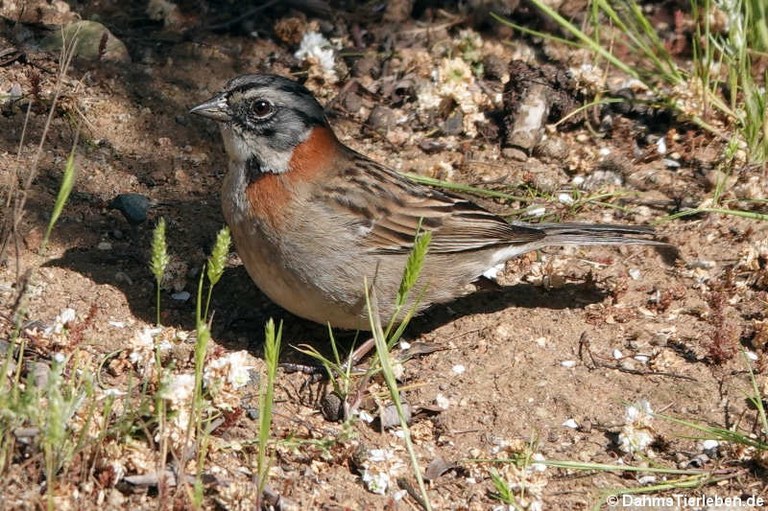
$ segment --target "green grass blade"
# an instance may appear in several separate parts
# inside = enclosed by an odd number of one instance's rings
[[[268,479],[270,464],[267,454],[267,444],[269,440],[272,421],[272,409],[274,401],[274,387],[276,379],[282,334],[282,322],[276,330],[274,321],[270,318],[265,327],[265,349],[266,379],[261,382],[259,398],[259,434],[258,457],[258,493],[261,498]]]
[[[408,179],[417,183],[442,188],[451,191],[476,195],[485,197],[494,198],[511,201],[522,201],[527,202],[531,200],[530,197],[526,197],[518,196],[503,192],[481,188],[460,183],[456,183],[411,173],[401,173]]]
[[[61,183],[50,219],[41,245],[41,253],[45,253],[49,239],[53,229],[61,214],[74,186],[76,172],[75,169],[75,146],[73,146],[67,159]]]
[[[161,217],[154,230],[151,245],[150,269],[156,280],[156,321],[157,325],[161,325],[160,314],[160,306],[161,286],[165,271],[170,261],[167,251],[166,234],[166,226],[165,219]]]
[[[428,511],[432,509],[425,483],[419,465],[400,395],[390,353],[389,354],[387,339],[383,330],[378,309],[378,304],[374,288],[368,286],[366,281],[366,302],[371,329],[375,344],[377,356],[385,382],[389,391],[390,397],[396,409],[399,418],[404,440],[414,474],[419,487],[424,508]]]
[[[540,0],[531,0],[532,3],[548,17],[555,21],[561,27],[572,35],[591,51],[603,58],[615,67],[630,76],[639,79],[640,77],[636,70],[627,64],[607,50],[595,40],[587,35],[580,29],[571,23],[550,7]]]
[[[223,275],[231,244],[231,237],[229,228],[225,226],[219,231],[210,257],[206,266],[206,274],[208,281],[208,288],[206,302],[203,317],[208,321],[213,288],[219,281]]]

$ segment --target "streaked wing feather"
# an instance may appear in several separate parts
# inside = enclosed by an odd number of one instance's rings
[[[331,180],[322,191],[338,211],[352,218],[362,218],[349,228],[361,228],[366,232],[364,242],[370,251],[376,253],[407,253],[412,249],[415,235],[419,227],[432,232],[430,251],[434,253],[456,253],[531,242],[542,239],[545,235],[543,231],[535,228],[510,224],[501,218],[466,200],[408,181],[394,171],[356,153],[346,154],[344,169],[340,169],[340,179]]]

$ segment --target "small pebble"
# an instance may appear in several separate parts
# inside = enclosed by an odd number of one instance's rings
[[[443,122],[442,126],[442,130],[444,134],[449,135],[460,135],[463,131],[463,127],[464,119],[463,114],[459,111],[455,111]]]
[[[444,142],[432,139],[423,139],[418,144],[420,149],[429,154],[436,153],[445,150],[447,146]]]
[[[629,276],[634,280],[638,280],[640,279],[642,275],[640,270],[636,268],[633,268],[628,271]]]
[[[569,418],[564,422],[562,424],[564,427],[572,429],[578,429],[578,424],[573,418]]]
[[[109,209],[115,209],[121,212],[125,219],[132,225],[138,225],[147,221],[149,209],[154,205],[152,201],[149,197],[136,193],[127,193],[117,195],[109,204]]]
[[[344,418],[344,402],[338,394],[332,392],[327,394],[326,394],[321,398],[319,407],[322,414],[325,419],[332,422],[341,422]]]
[[[527,154],[523,151],[519,149],[512,147],[507,147],[502,150],[502,154],[504,158],[516,161],[526,161],[528,158]]]
[[[372,423],[375,419],[371,414],[364,410],[362,410],[358,413],[358,418],[359,416],[360,420],[368,424]]]
[[[620,367],[625,370],[630,371],[632,371],[636,370],[635,364],[634,360],[630,359],[622,359],[620,363]]]
[[[622,175],[613,170],[595,170],[584,179],[583,188],[589,190],[598,190],[596,189],[612,186],[622,186],[624,181]]]
[[[23,91],[21,85],[18,83],[14,82],[11,86],[8,92],[8,101],[15,101],[19,99],[23,96]]]
[[[578,363],[574,360],[565,360],[560,363],[562,367],[570,368],[575,367],[577,364]]]
[[[402,424],[397,409],[394,405],[390,405],[381,409],[380,418],[381,428],[388,429],[398,427]],[[402,406],[403,417],[405,420],[406,424],[410,424],[412,419],[412,411],[411,406],[407,403],[403,403]]]
[[[567,157],[569,152],[568,144],[560,137],[547,137],[534,147],[534,154],[543,159],[564,161]]]
[[[535,217],[539,217],[543,216],[546,212],[546,208],[544,207],[538,207],[534,208],[531,208],[524,213],[528,216]]]
[[[346,111],[352,113],[356,113],[361,111],[363,107],[363,98],[358,94],[354,92],[350,91],[342,96],[343,105]]]
[[[463,374],[466,370],[465,366],[460,364],[459,364],[452,366],[452,371],[453,373],[458,375]]]
[[[98,250],[107,251],[112,250],[112,245],[110,242],[106,241],[101,241],[103,242],[98,243],[97,248]]]
[[[618,349],[614,349],[612,353],[613,358],[617,360],[622,359],[624,356],[622,352]]]
[[[186,301],[190,299],[191,295],[188,291],[181,291],[179,292],[174,293],[170,296],[175,300],[180,301]]]
[[[373,129],[378,131],[381,130],[388,130],[394,128],[396,124],[396,120],[397,116],[394,110],[385,106],[376,106],[371,112],[367,121],[367,124]]]

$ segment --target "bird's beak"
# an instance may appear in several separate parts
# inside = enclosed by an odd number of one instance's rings
[[[217,95],[207,101],[196,106],[189,110],[190,113],[199,115],[218,121],[229,121],[232,116],[228,105],[226,99],[223,95]]]

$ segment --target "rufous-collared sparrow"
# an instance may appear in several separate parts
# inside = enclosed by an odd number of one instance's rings
[[[303,85],[284,77],[264,74],[236,76],[213,98],[193,108],[190,112],[219,121],[229,163],[221,194],[225,219],[232,231],[237,251],[254,282],[272,301],[299,316],[343,329],[369,329],[364,280],[375,286],[382,321],[387,322],[395,310],[395,300],[407,259],[419,227],[432,232],[432,239],[417,289],[420,309],[464,295],[486,271],[518,255],[555,244],[664,244],[644,237],[654,233],[649,227],[581,224],[530,224],[510,223],[470,201],[410,181],[391,169],[370,159],[341,143],[330,127],[321,105]]]

